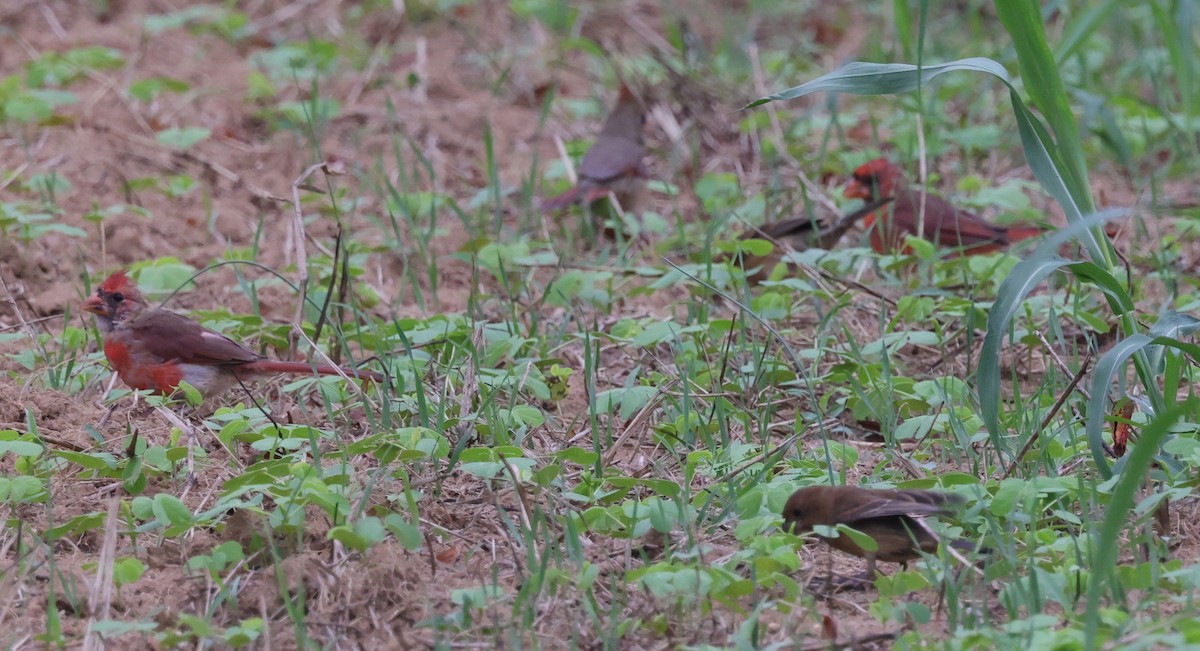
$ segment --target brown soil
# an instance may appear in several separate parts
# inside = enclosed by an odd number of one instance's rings
[[[381,160],[392,179],[400,172],[391,147],[399,139],[420,149],[432,172],[418,172],[420,190],[442,192],[465,204],[488,182],[486,139],[491,136],[502,186],[520,189],[534,164],[558,159],[553,137],[572,138],[594,132],[595,119],[572,120],[556,104],[545,127],[539,127],[542,97],[552,82],[560,97],[585,98],[605,92],[582,53],[561,61],[542,28],[514,22],[506,2],[468,3],[435,19],[399,18],[381,10],[347,30],[344,3],[321,0],[238,3],[260,27],[259,37],[235,43],[203,29],[144,33],[144,17],[178,10],[188,4],[145,0],[50,2],[16,2],[0,11],[0,59],[10,71],[42,54],[101,44],[122,53],[126,66],[92,73],[70,86],[80,103],[62,111],[67,123],[5,135],[0,142],[0,168],[67,179],[71,185],[55,197],[57,222],[86,230],[87,239],[53,232],[28,242],[0,239],[0,334],[27,333],[20,339],[0,339],[0,355],[27,351],[38,334],[57,339],[66,327],[91,329],[76,307],[88,286],[119,267],[169,254],[199,269],[261,241],[257,262],[295,278],[290,240],[292,182],[320,160],[344,163],[353,173],[328,179],[317,173],[308,183],[323,189],[327,180],[368,202],[343,216],[344,227],[360,245],[381,247],[366,262],[364,279],[383,299],[373,313],[381,318],[464,312],[473,297],[498,294],[501,284],[484,274],[477,288],[471,266],[459,255],[470,235],[447,210],[426,253],[385,248],[388,236],[373,221],[384,203],[368,187],[369,170]],[[417,491],[427,548],[409,552],[391,537],[360,556],[329,540],[330,521],[312,512],[300,537],[272,536],[255,508],[238,509],[180,537],[130,534],[126,515],[107,520],[113,499],[131,500],[119,477],[95,476],[71,466],[50,479],[51,503],[15,508],[0,536],[0,641],[15,646],[45,632],[54,606],[65,640],[82,641],[90,624],[104,619],[177,627],[181,614],[196,613],[224,628],[258,616],[270,623],[260,648],[296,647],[286,596],[304,593],[307,635],[321,644],[353,648],[424,648],[439,643],[488,644],[438,631],[430,622],[459,610],[453,591],[493,584],[510,597],[524,586],[529,551],[505,524],[521,517],[524,499],[507,482],[452,476],[435,501],[429,484]],[[16,358],[0,356],[0,429],[26,431],[29,418],[52,450],[123,457],[131,433],[157,446],[172,436],[171,426],[154,412],[123,400],[109,417],[100,402],[109,378],[93,342],[87,358],[46,362],[33,374]],[[320,133],[320,158],[298,133],[270,130],[246,95],[252,57],[277,41],[301,42],[310,35],[353,43],[368,65],[321,79],[320,96],[339,98],[342,110]],[[699,125],[696,151],[686,151],[658,124],[648,132],[657,175],[684,186],[682,197],[649,199],[669,219],[693,219],[695,200],[687,186],[721,160],[751,188],[765,182],[755,148],[726,123],[755,91],[677,87],[648,102]],[[817,639],[823,615],[836,620],[839,640],[864,640],[896,628],[881,626],[866,610],[872,597],[851,594],[810,608],[800,603],[791,620],[772,612],[762,620],[768,639]],[[242,450],[230,452],[204,435],[191,485],[182,473],[139,492],[177,495],[194,514],[212,508],[226,481],[258,459]],[[589,437],[580,349],[561,353],[574,370],[567,397],[555,404],[557,422],[530,435],[534,454],[547,454],[574,444],[590,449]],[[591,595],[549,590],[534,624],[523,629],[496,624],[496,647],[511,645],[506,636],[537,632],[545,649],[571,646]],[[627,648],[656,648],[728,638],[740,621],[731,610],[704,614],[681,608],[664,634],[648,625],[622,639]],[[585,35],[613,48],[643,53],[647,37],[672,19],[639,2],[629,22],[603,8],[586,23]],[[204,274],[171,304],[174,309],[252,309],[228,267]],[[596,585],[602,601],[644,544],[596,536],[584,554],[603,571]],[[109,523],[22,553],[34,561],[17,564],[16,527],[39,532],[88,514]],[[628,316],[682,314],[686,288],[629,296],[601,322]],[[229,539],[256,553],[221,583],[187,563]],[[830,65],[852,56],[866,37],[855,21],[828,20],[808,36],[830,46]],[[183,79],[194,90],[147,104],[127,97],[129,82],[157,76]],[[116,588],[97,577],[97,560],[135,558],[146,566],[138,582]],[[183,154],[154,139],[166,127],[208,127],[214,135]],[[278,324],[290,321],[296,295],[277,287],[261,293],[261,316]],[[175,199],[132,182],[178,174],[195,178],[198,187]],[[635,367],[662,361],[602,349],[614,387]],[[335,221],[323,216],[308,223],[309,255],[334,245]],[[63,368],[71,362],[90,370],[56,391],[41,367]],[[655,448],[647,436],[620,461],[632,469],[649,467]],[[714,558],[739,549],[731,531],[718,531],[704,541]],[[261,394],[299,422],[323,409],[276,400],[268,385]],[[515,614],[502,598],[473,613],[483,621],[508,622]],[[631,586],[626,608],[650,621],[657,603]],[[143,207],[151,218],[128,211],[95,224],[86,212],[119,204]],[[281,82],[275,101],[308,99],[307,82]],[[348,438],[363,433],[354,413],[323,425]],[[106,642],[158,649],[161,643],[132,630]],[[877,325],[878,303],[866,298],[859,314],[864,332]],[[504,226],[514,229],[520,210],[516,194],[507,201]],[[804,567],[823,567],[825,551],[805,551]],[[574,225],[547,219],[536,226],[549,232]],[[12,186],[4,193],[33,200],[37,192]],[[427,269],[432,259],[437,264],[437,292],[433,295]],[[421,168],[416,156],[403,153],[406,174]],[[857,572],[858,563],[837,558],[838,572]],[[1194,560],[1198,549],[1186,541],[1177,554]],[[882,461],[866,446],[861,468]],[[659,263],[655,250],[641,251],[647,263]],[[11,459],[4,458],[2,473],[16,472]],[[273,539],[278,558],[262,548]],[[700,38],[714,38],[699,20]]]

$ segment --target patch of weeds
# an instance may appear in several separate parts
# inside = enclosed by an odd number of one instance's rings
[[[251,37],[255,34],[252,23],[246,14],[231,8],[212,5],[195,5],[173,12],[148,16],[143,19],[143,27],[147,33],[154,35],[173,30],[186,29],[193,34],[212,33],[228,41],[235,42]]]
[[[197,183],[193,177],[183,174],[173,175],[140,177],[129,179],[126,183],[126,190],[134,193],[147,190],[154,191],[171,200],[176,200],[187,195],[195,189]]]
[[[55,112],[61,107],[68,106],[78,103],[77,95],[69,91],[52,88],[31,88],[24,85],[20,76],[12,75],[0,81],[0,118],[5,123],[32,124],[44,126],[52,126],[57,123],[65,123],[68,118]]]
[[[121,53],[115,49],[101,46],[90,46],[60,52],[47,52],[26,64],[26,76],[29,86],[33,88],[56,87],[65,87],[80,79],[90,70],[105,70],[119,68],[125,64],[125,60]]]
[[[0,207],[0,236],[17,240],[28,244],[50,233],[56,233],[73,237],[84,237],[88,234],[80,228],[59,222],[56,215],[50,212],[40,210],[26,203],[12,202],[1,202]]]

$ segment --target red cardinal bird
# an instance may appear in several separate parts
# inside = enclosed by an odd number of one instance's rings
[[[864,220],[865,226],[872,227],[871,234],[872,248],[879,253],[888,253],[901,250],[906,253],[912,252],[902,246],[906,235],[917,235],[921,195],[908,188],[902,171],[887,159],[881,158],[867,162],[856,169],[844,192],[846,198],[860,198],[868,201],[883,197],[892,197],[896,200],[890,210],[882,210]],[[940,197],[927,193],[924,200],[924,238],[944,247],[961,249],[961,254],[974,255],[1000,250],[1015,242],[1040,235],[1044,229],[1028,226],[1007,228],[989,223],[971,212],[957,208]]]
[[[183,316],[162,309],[150,307],[124,271],[120,270],[108,277],[82,305],[82,309],[93,314],[103,335],[105,355],[113,369],[125,384],[137,390],[151,390],[164,395],[174,393],[181,381],[186,381],[207,397],[218,395],[239,381],[265,375],[294,373],[332,375],[340,374],[336,367],[298,362],[273,361]],[[375,372],[347,369],[345,375],[382,382],[385,377]]]
[[[637,99],[626,85],[622,85],[618,100],[608,117],[596,141],[584,156],[578,168],[579,177],[577,185],[564,193],[542,202],[542,209],[546,211],[562,210],[572,205],[593,202],[613,191],[624,206],[629,206],[646,173],[643,163],[644,148],[642,134],[646,116]]]

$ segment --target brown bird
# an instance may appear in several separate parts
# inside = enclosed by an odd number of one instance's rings
[[[902,245],[906,235],[918,235],[918,222],[921,205],[920,193],[909,189],[902,170],[884,157],[867,162],[856,169],[844,192],[844,197],[870,200],[890,196],[896,200],[890,210],[882,210],[863,221],[871,230],[872,248],[879,253],[912,252]],[[998,251],[1017,241],[1037,236],[1043,232],[1043,228],[1032,226],[1005,227],[992,224],[967,210],[959,209],[940,197],[926,192],[924,211],[923,238],[943,247],[960,249],[954,255],[963,254],[972,255]]]
[[[796,217],[766,224],[752,228],[740,236],[739,240],[762,239],[773,242],[775,246],[771,252],[762,256],[744,254],[741,267],[747,271],[758,268],[746,277],[749,282],[758,283],[770,277],[772,271],[781,261],[786,250],[782,244],[797,252],[811,248],[832,249],[855,223],[893,200],[890,196],[871,201],[827,226],[821,222],[805,217]]]
[[[641,104],[628,87],[623,84],[616,104],[608,116],[596,141],[584,156],[578,167],[578,183],[571,189],[557,196],[543,201],[542,206],[543,211],[558,211],[577,204],[589,204],[604,197],[610,192],[614,193],[623,207],[631,206],[647,174],[643,161],[644,150],[643,131],[646,116]]]
[[[797,535],[810,531],[814,525],[834,526],[844,524],[873,538],[878,549],[870,553],[844,534],[834,538],[818,537],[832,547],[846,553],[865,558],[868,563],[865,581],[874,580],[876,560],[906,564],[921,557],[921,552],[932,554],[936,552],[939,541],[918,519],[927,516],[952,514],[954,506],[961,504],[962,498],[953,494],[917,489],[901,490],[871,489],[848,486],[810,486],[796,491],[789,499],[782,513],[784,520],[783,529]],[[976,547],[967,541],[953,540],[948,543],[961,551],[972,551]]]

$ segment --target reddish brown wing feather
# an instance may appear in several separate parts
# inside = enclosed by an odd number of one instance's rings
[[[1007,229],[1006,234],[1009,243],[1012,243],[1042,235],[1045,231],[1043,228],[1034,226],[1018,226]]]
[[[144,351],[163,361],[175,360],[189,364],[216,365],[242,364],[266,359],[224,336],[212,331],[185,317],[165,310],[153,309],[144,312],[126,321],[124,326],[131,338],[140,343]]]
[[[1007,243],[1004,229],[991,225],[969,211],[959,209],[941,198],[930,194],[926,194],[924,232],[927,239],[935,238],[938,244],[945,247],[975,246],[992,243]],[[916,192],[904,191],[897,198],[893,218],[898,227],[916,234],[920,206],[920,197]]]
[[[542,201],[541,205],[541,209],[545,211],[553,211],[560,210],[579,202],[585,190],[579,186],[575,186],[556,196]]]
[[[940,197],[926,193],[923,231],[924,237],[944,247],[969,249],[966,253],[981,253],[996,250],[1014,242],[1040,235],[1044,230],[1036,227],[1005,228],[990,223],[971,212],[957,208]],[[847,186],[845,195],[854,198],[868,198],[874,191],[883,195],[896,194],[896,202],[891,213],[892,222],[876,229],[871,238],[876,249],[882,252],[894,248],[903,238],[904,232],[916,234],[921,198],[919,192],[897,187],[902,184],[903,173],[887,159],[876,159],[855,169],[854,177]],[[868,226],[874,220],[868,219]]]

